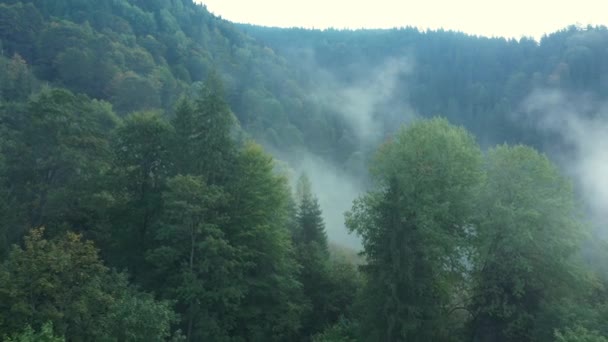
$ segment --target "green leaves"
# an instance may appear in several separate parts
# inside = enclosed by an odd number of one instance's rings
[[[52,323],[45,323],[41,328],[40,332],[35,332],[28,324],[22,332],[13,334],[11,337],[4,337],[2,341],[9,342],[63,342],[66,340],[64,338],[55,336]]]
[[[28,102],[27,106],[13,114],[13,125],[9,126],[9,141],[2,150],[7,162],[6,175],[12,180],[15,198],[27,212],[23,220],[23,225],[35,227],[46,225],[50,231],[61,230],[61,224],[68,224],[80,229],[91,228],[87,220],[88,202],[93,194],[99,190],[100,175],[108,169],[109,155],[108,132],[117,124],[117,119],[106,104],[73,94],[65,90],[49,89],[42,92]]]
[[[46,240],[43,235],[44,229],[35,229],[25,238],[25,248],[15,247],[0,268],[0,328],[7,332],[15,332],[21,330],[27,321],[35,327],[43,326],[40,338],[51,338],[50,329],[46,322],[52,322],[55,332],[69,340],[128,340],[132,341],[163,340],[170,335],[169,328],[174,316],[167,303],[154,301],[152,297],[129,288],[125,276],[113,274],[103,265],[92,242],[82,240],[79,235],[68,233],[55,240]],[[18,338],[35,337],[34,332],[27,330]]]
[[[590,331],[583,327],[578,326],[573,329],[567,328],[555,332],[555,341],[558,342],[604,342],[608,341],[608,338],[601,335],[595,331]]]
[[[545,325],[540,324],[539,317],[561,305],[561,301],[566,298],[583,298],[589,278],[577,253],[587,233],[574,199],[572,187],[547,158],[530,148],[522,146],[500,146],[488,152],[486,168],[488,178],[481,195],[475,240],[476,245],[473,298],[471,308],[476,318],[472,326],[473,332],[477,339],[483,340],[490,337],[516,341],[537,340],[552,334],[553,329],[559,327],[556,317]]]
[[[314,244],[318,247],[320,252],[324,254],[324,258],[327,259],[328,253],[327,240],[327,236],[321,210],[317,198],[312,194],[311,185],[306,175],[302,175],[298,181],[296,192],[296,198],[298,206],[296,216],[296,226],[293,233],[294,237],[294,241],[296,245],[307,246]]]
[[[465,258],[462,252],[468,228],[472,223],[475,193],[482,179],[481,152],[470,135],[461,128],[451,126],[442,118],[426,121],[418,121],[403,129],[390,141],[380,148],[372,169],[378,187],[356,201],[351,212],[346,215],[347,227],[362,237],[367,264],[363,268],[367,281],[363,300],[366,305],[362,333],[367,339],[392,341],[446,339],[450,337],[446,327],[450,317],[444,316],[447,308],[455,305],[459,284],[462,280]]]
[[[230,220],[227,229],[235,246],[240,250],[245,266],[244,281],[247,291],[238,314],[236,336],[271,341],[294,339],[300,326],[300,317],[303,309],[301,301],[301,286],[297,278],[298,266],[294,257],[288,226],[288,209],[289,191],[285,177],[274,173],[275,164],[271,156],[265,153],[259,145],[248,142],[239,153],[234,177],[229,189],[233,199],[230,203]]]
[[[243,294],[239,280],[242,270],[237,249],[230,244],[221,228],[225,220],[218,210],[225,201],[225,196],[219,188],[207,185],[201,176],[183,176],[179,175],[167,180],[167,189],[163,194],[165,208],[159,224],[155,232],[158,247],[148,252],[148,259],[156,268],[152,271],[156,276],[158,282],[155,287],[161,290],[164,295],[178,300],[178,304],[186,307],[184,330],[189,338],[204,339],[226,336],[232,324],[231,318]]]

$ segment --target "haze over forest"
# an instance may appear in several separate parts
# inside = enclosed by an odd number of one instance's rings
[[[608,28],[601,26],[569,26],[538,39],[491,38],[444,30],[421,30],[414,27],[350,30],[263,27],[226,21],[191,0],[0,0],[0,338],[7,341],[448,341],[608,341],[608,245]]]

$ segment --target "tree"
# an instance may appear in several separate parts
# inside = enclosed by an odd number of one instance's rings
[[[574,197],[572,187],[547,158],[530,148],[522,146],[511,147],[503,145],[491,150],[487,157],[487,179],[481,198],[479,212],[479,224],[476,230],[477,252],[474,259],[474,286],[471,307],[474,317],[471,327],[474,341],[535,341],[552,339],[554,329],[573,324],[564,317],[553,315],[570,298],[582,298],[587,292],[589,276],[582,266],[578,253],[586,233]]]
[[[14,223],[16,211],[17,211],[14,205],[12,205],[11,201],[13,197],[10,193],[8,180],[6,176],[6,167],[3,155],[3,144],[6,143],[3,138],[0,142],[0,261],[8,251],[15,228],[11,227]],[[0,125],[0,135],[5,136],[3,128]]]
[[[199,119],[195,114],[193,104],[186,98],[182,97],[177,104],[174,117],[171,121],[175,131],[172,148],[172,155],[174,160],[175,174],[198,174],[195,165],[197,161],[195,154],[197,148],[202,148],[197,143],[196,138],[200,135],[196,126],[200,124]]]
[[[351,322],[342,320],[337,323],[327,328],[320,333],[314,335],[311,342],[353,342],[357,341],[356,336],[356,329]]]
[[[103,319],[99,323],[106,339],[117,341],[138,341],[145,342],[149,341],[158,342],[166,341],[170,337],[180,339],[180,330],[172,334],[171,326],[179,321],[178,316],[172,309],[172,302],[156,300],[153,295],[142,292],[129,284],[126,274],[111,273],[110,277],[111,281],[109,288],[113,298]]]
[[[266,154],[259,145],[248,143],[238,152],[235,170],[226,188],[230,196],[228,211],[229,222],[224,230],[235,248],[241,252],[240,256],[246,265],[243,281],[247,289],[238,313],[233,336],[244,339],[270,341],[282,341],[295,339],[299,328],[303,305],[301,286],[297,278],[298,266],[295,259],[288,226],[289,191],[286,178],[274,172],[275,164],[273,158]]]
[[[112,340],[125,336],[132,336],[134,341],[146,340],[145,330],[133,328],[154,322],[154,327],[148,327],[147,334],[156,334],[152,340],[162,340],[169,335],[169,327],[173,319],[173,315],[167,303],[154,301],[150,298],[129,288],[125,277],[111,273],[102,263],[92,242],[82,240],[80,235],[68,233],[54,240],[46,240],[43,235],[45,229],[34,229],[25,237],[25,248],[14,247],[6,261],[0,267],[0,328],[4,332],[9,333],[21,331],[28,324],[36,329],[51,321],[56,334],[70,340]],[[140,304],[132,306],[125,310],[123,301]],[[113,319],[121,319],[120,323]],[[135,333],[143,335],[128,335]]]
[[[294,242],[298,245],[305,245],[316,244],[319,249],[328,257],[327,236],[321,210],[317,198],[313,195],[310,181],[306,175],[302,175],[298,181],[297,187],[296,198],[298,205],[297,215],[296,219],[297,223],[296,231],[294,233]]]
[[[599,334],[598,332],[594,331],[590,331],[582,327],[578,326],[574,329],[567,328],[562,331],[555,331],[555,341],[558,342],[608,342],[608,338]]]
[[[201,89],[199,97],[194,101],[195,128],[194,135],[187,136],[192,140],[194,155],[194,159],[196,174],[204,175],[211,184],[221,184],[225,179],[234,158],[235,148],[231,133],[234,122],[234,117],[224,97],[223,86],[220,77],[217,73],[211,73]]]
[[[200,176],[184,176],[178,175],[168,180],[167,189],[163,194],[165,208],[161,222],[155,232],[158,246],[148,253],[148,259],[156,266],[154,271],[159,279],[156,286],[164,295],[177,300],[183,315],[183,325],[188,341],[212,339],[218,341],[227,340],[234,323],[234,316],[243,293],[241,278],[242,267],[237,248],[233,247],[227,239],[222,229],[225,219],[219,211],[226,197],[218,187],[208,185]]]
[[[346,216],[347,227],[361,236],[367,263],[362,268],[366,282],[362,298],[364,314],[361,324],[361,332],[365,340],[386,341],[408,341],[449,340],[456,336],[445,329],[456,306],[455,300],[462,282],[465,265],[464,243],[471,221],[476,188],[481,180],[481,153],[474,140],[464,129],[452,126],[445,119],[433,119],[428,121],[417,121],[401,130],[380,149],[372,166],[377,189],[359,198]]]
[[[130,71],[125,73],[117,73],[112,81],[110,90],[112,102],[115,104],[117,110],[121,113],[130,113],[139,110],[150,110],[162,107],[159,92],[161,87],[160,82],[148,77],[147,78]]]
[[[107,103],[91,100],[84,96],[75,95],[68,91],[57,89],[45,89],[30,100],[25,107],[17,107],[11,118],[7,118],[10,123],[7,138],[12,139],[4,147],[2,152],[6,161],[6,177],[11,180],[14,195],[20,209],[24,209],[27,213],[22,216],[22,226],[33,227],[46,226],[50,233],[62,232],[66,225],[79,230],[90,229],[93,224],[90,219],[88,205],[92,195],[99,191],[100,179],[109,166],[109,131],[117,124],[118,120]]]
[[[150,112],[132,114],[128,117],[121,126],[115,130],[113,142],[113,193],[115,210],[112,211],[113,234],[111,235],[112,241],[105,242],[117,249],[113,252],[112,258],[115,263],[123,267],[127,266],[135,277],[145,276],[147,272],[144,257],[146,249],[150,246],[154,239],[152,228],[158,221],[162,212],[162,192],[171,170],[171,164],[169,154],[169,144],[173,128],[156,113]]]
[[[2,70],[0,72],[0,81],[2,81],[0,88],[0,99],[3,99],[7,101],[21,101],[26,100],[28,96],[32,93],[35,87],[35,79],[30,70],[25,60],[20,55],[16,54],[10,60],[0,57],[0,66],[2,66]]]
[[[65,342],[65,338],[55,336],[53,331],[53,327],[52,323],[45,323],[41,328],[40,332],[36,332],[28,325],[22,332],[13,334],[11,337],[4,337],[2,341],[9,342]]]
[[[199,97],[193,102],[184,97],[178,102],[172,123],[175,128],[175,137],[173,143],[173,156],[177,173],[184,174],[203,175],[211,185],[220,185],[224,184],[233,165],[236,152],[236,147],[231,133],[234,122],[234,117],[224,98],[223,87],[218,75],[213,72],[201,87]]]
[[[321,210],[317,198],[313,195],[309,178],[304,174],[299,178],[296,189],[296,199],[297,209],[293,236],[296,258],[301,267],[299,278],[302,285],[303,293],[310,307],[303,319],[302,335],[311,336],[327,327],[325,326],[335,323],[329,319],[331,303],[336,298],[331,298],[332,288],[330,264],[327,238]]]

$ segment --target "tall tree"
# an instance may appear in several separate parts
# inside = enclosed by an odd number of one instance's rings
[[[217,73],[211,73],[201,88],[199,97],[194,101],[194,131],[184,136],[191,141],[188,145],[194,153],[193,163],[194,173],[205,176],[210,184],[220,184],[226,181],[228,173],[233,162],[236,149],[231,133],[234,125],[234,117],[225,99],[222,81]]]
[[[329,321],[329,310],[332,300],[330,296],[333,289],[331,287],[329,254],[327,238],[321,210],[317,199],[312,192],[311,182],[304,173],[299,179],[296,188],[296,198],[297,208],[293,238],[297,261],[301,267],[299,279],[302,284],[304,295],[310,307],[303,319],[302,335],[311,336],[319,332],[327,326],[335,323]]]
[[[275,164],[273,158],[265,153],[260,146],[248,142],[238,154],[236,169],[227,188],[230,194],[229,211],[229,223],[225,231],[233,245],[238,248],[247,267],[243,279],[247,290],[237,317],[234,336],[243,339],[271,341],[295,340],[300,324],[300,316],[302,312],[302,301],[301,286],[297,277],[298,268],[290,238],[288,222],[289,191],[286,178],[274,172]]]
[[[381,148],[372,166],[377,188],[357,200],[351,212],[347,213],[347,227],[361,235],[367,264],[362,268],[367,280],[363,295],[364,315],[360,326],[365,341],[408,341],[451,340],[453,333],[445,330],[455,305],[455,299],[464,270],[463,242],[471,221],[475,191],[481,179],[481,153],[473,138],[464,129],[452,126],[444,119],[433,119],[428,121],[418,121],[401,130]]]
[[[298,207],[296,216],[296,226],[294,234],[294,242],[299,245],[305,245],[316,244],[321,251],[326,254],[328,253],[327,238],[327,234],[325,230],[325,225],[323,221],[322,212],[317,198],[313,195],[310,181],[305,174],[299,178],[296,190],[296,199]]]
[[[197,137],[199,136],[198,127],[201,123],[195,112],[194,106],[189,99],[182,97],[177,104],[175,111],[175,115],[172,122],[175,132],[174,138],[172,144],[172,152],[173,162],[176,174],[200,174],[195,166],[198,162],[195,153],[197,148],[201,148],[203,146],[197,146]]]
[[[475,317],[471,325],[473,340],[478,341],[539,341],[552,339],[554,329],[573,324],[561,315],[554,315],[573,295],[584,296],[587,276],[577,255],[586,233],[574,197],[572,187],[547,158],[530,148],[522,146],[509,147],[503,145],[491,150],[487,158],[487,181],[480,201],[479,224],[475,234],[478,249],[475,259],[473,302],[470,307]]]
[[[113,142],[113,189],[112,234],[107,237],[112,240],[105,242],[117,250],[111,254],[115,264],[126,267],[137,277],[146,275],[144,255],[146,250],[154,239],[152,228],[158,221],[162,212],[162,192],[171,169],[169,154],[169,142],[172,135],[172,127],[156,113],[148,112],[131,114],[115,132]]]
[[[226,197],[220,189],[214,186],[210,186],[199,176],[183,176],[179,175],[168,180],[167,189],[163,194],[165,208],[161,221],[156,230],[157,247],[148,253],[148,258],[155,266],[153,272],[158,278],[155,286],[163,295],[178,301],[178,306],[183,314],[183,325],[188,341],[208,340],[227,341],[234,326],[234,316],[244,292],[241,279],[242,267],[238,249],[231,245],[222,229],[226,219],[220,211]]]

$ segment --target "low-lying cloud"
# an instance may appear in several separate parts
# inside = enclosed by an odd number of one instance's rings
[[[598,225],[602,233],[607,233],[608,215],[608,103],[596,100],[590,94],[569,94],[563,91],[548,89],[534,91],[524,103],[523,110],[535,126],[543,132],[559,138],[562,144],[549,149],[549,153],[554,157],[577,183],[580,187],[581,194],[593,217],[594,223]]]
[[[344,224],[344,213],[351,208],[353,200],[359,196],[363,191],[363,186],[358,180],[351,176],[342,172],[335,166],[331,164],[319,157],[307,152],[302,151],[295,160],[290,161],[290,165],[294,170],[292,178],[294,187],[299,175],[306,174],[312,182],[312,189],[319,201],[320,206],[323,211],[323,215],[329,240],[343,246],[360,249],[361,245],[360,239],[355,235],[348,232]]]
[[[318,74],[319,85],[314,94],[320,103],[339,115],[344,119],[353,131],[360,145],[364,147],[375,145],[387,134],[387,130],[391,130],[408,121],[414,117],[413,110],[404,98],[405,94],[397,94],[396,89],[404,89],[402,81],[412,72],[413,64],[408,58],[388,58],[379,64],[372,67],[354,66],[350,69],[355,70],[348,80],[342,80],[331,73],[318,68],[314,68]]]
[[[339,165],[305,150],[294,152],[278,151],[274,153],[278,158],[287,162],[293,170],[294,182],[300,174],[306,173],[311,180],[313,189],[323,211],[329,240],[338,244],[358,249],[362,247],[359,237],[348,233],[344,225],[344,213],[351,209],[353,200],[366,191],[364,186],[366,174],[365,156],[373,151],[388,134],[392,133],[402,124],[411,120],[415,116],[404,94],[398,94],[396,89],[404,89],[403,83],[412,70],[413,64],[407,59],[390,58],[373,67],[363,67],[359,65],[346,66],[347,80],[343,71],[341,76],[320,67],[315,63],[314,53],[310,50],[297,52],[302,58],[302,67],[309,72],[316,85],[310,94],[311,98],[333,115],[337,115],[349,131],[357,149],[356,156],[351,156],[349,165]]]

